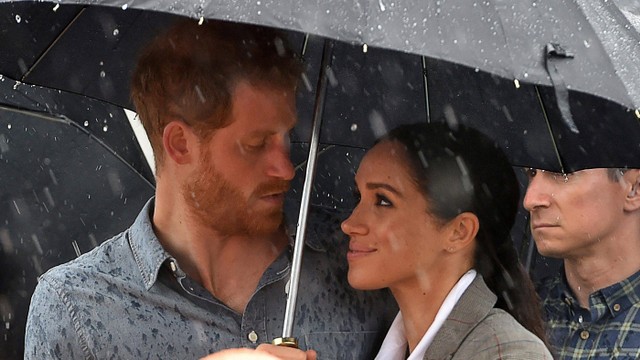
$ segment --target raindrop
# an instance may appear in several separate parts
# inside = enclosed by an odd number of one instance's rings
[[[118,30],[117,28],[113,30],[113,36],[118,36],[119,34],[119,28]]]
[[[363,53],[367,53],[368,49],[368,45],[367,44],[363,44],[362,51],[363,49]]]
[[[479,68],[475,68],[474,71],[474,72],[478,73],[480,71]]]
[[[640,109],[636,109],[635,112],[636,117],[640,119]],[[10,124],[9,127],[10,129]]]
[[[380,0],[378,1],[380,9],[380,10],[384,12],[386,9],[386,7],[382,0]]]
[[[59,3],[55,5],[52,10],[55,12],[57,11],[60,5]]]
[[[284,41],[279,37],[278,37],[274,39],[274,45],[279,56],[283,57],[286,53],[286,50],[284,45]]]
[[[514,79],[514,84],[517,90],[518,89],[520,88],[520,83],[518,79]]]
[[[81,253],[77,242],[74,240],[73,242],[72,240],[72,245],[75,252],[77,256],[77,257],[81,256]]]
[[[376,138],[378,138],[387,133],[387,131],[383,117],[378,111],[373,109],[369,116],[369,120],[370,126]]]
[[[351,131],[354,132],[358,129],[358,125],[354,123],[353,123],[350,128]]]
[[[303,73],[301,77],[304,85],[307,91],[311,92],[313,90],[312,87],[311,83],[309,79],[306,74],[307,73]]]
[[[378,24],[377,27],[378,30],[382,30],[382,25]]]
[[[16,16],[15,14],[15,19],[17,23],[20,23],[22,19],[21,20],[21,16],[17,14]]]
[[[527,72],[526,71],[523,75],[524,78],[528,78],[528,76],[529,76]]]
[[[128,4],[125,4],[121,6],[122,10],[126,10],[128,8]]]
[[[11,124],[7,124],[7,128],[10,129],[12,128],[12,125]],[[636,112],[637,114],[637,111]]]
[[[586,48],[590,48],[591,45],[589,41],[588,40],[584,40],[584,44]]]
[[[204,17],[201,16],[198,22],[198,25],[202,25],[204,22]]]
[[[338,81],[336,76],[331,68],[327,68],[326,75],[329,82],[332,87],[336,87],[338,85]]]
[[[107,77],[106,76],[106,75],[105,71],[101,71],[100,73],[100,77],[103,78]]]
[[[102,129],[103,129],[104,132],[107,132],[108,130],[108,125],[104,125]]]

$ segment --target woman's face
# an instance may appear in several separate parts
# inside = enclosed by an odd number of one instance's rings
[[[357,188],[360,195],[360,201],[348,219],[342,223],[342,230],[350,237],[349,250],[347,256],[349,265],[348,280],[352,287],[359,289],[374,289],[403,286],[429,285],[422,283],[437,279],[438,272],[442,271],[441,261],[446,251],[443,239],[444,228],[427,212],[428,204],[424,197],[410,177],[408,172],[405,150],[399,143],[386,141],[378,144],[367,153],[361,163],[355,178]]]

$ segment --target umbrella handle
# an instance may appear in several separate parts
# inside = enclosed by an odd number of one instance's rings
[[[272,342],[273,345],[285,347],[294,348],[298,349],[299,348],[297,339],[294,337],[277,337],[279,338],[275,338]]]

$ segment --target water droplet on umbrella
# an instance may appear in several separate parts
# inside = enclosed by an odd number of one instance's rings
[[[586,48],[590,48],[591,45],[589,41],[588,40],[584,40],[584,44]]]
[[[15,19],[17,23],[20,23],[22,19],[21,20],[21,16],[17,14],[16,16],[15,14]]]
[[[386,9],[386,7],[382,0],[377,1],[379,2],[379,4],[380,10],[384,12]]]
[[[640,118],[640,109],[636,109],[635,112],[635,114],[637,118]]]
[[[100,77],[103,78],[107,77],[106,76],[106,75],[105,71],[101,71],[100,73]]]
[[[55,12],[57,11],[60,5],[59,3],[55,5],[52,10]]]
[[[103,127],[103,131],[106,132],[108,131],[108,125],[104,125]]]
[[[350,130],[352,131],[356,131],[358,129],[358,125],[354,123],[354,124],[351,125]]]
[[[115,36],[119,35],[119,31],[118,29],[114,29],[113,32],[113,36]]]
[[[7,128],[10,129],[12,128],[12,125],[11,124],[7,124]]]
[[[89,126],[89,122],[85,120],[83,124],[85,127]]]
[[[126,10],[128,8],[128,4],[125,4],[121,6],[122,10]]]
[[[198,20],[198,25],[202,25],[204,22],[204,17],[200,17],[199,22]]]
[[[517,90],[518,89],[520,88],[520,83],[518,79],[514,79],[514,84]]]
[[[363,53],[367,53],[368,49],[368,45],[367,44],[363,44],[362,51],[363,49]]]

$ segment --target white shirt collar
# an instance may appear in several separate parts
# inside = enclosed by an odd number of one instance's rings
[[[423,358],[426,351],[430,344],[457,302],[468,287],[475,278],[477,273],[473,268],[463,275],[449,293],[437,313],[433,322],[424,335],[414,350],[406,360],[418,360]],[[379,352],[375,359],[378,360],[405,360],[405,356],[407,347],[407,341],[404,328],[402,313],[399,312],[391,326],[382,344]]]

